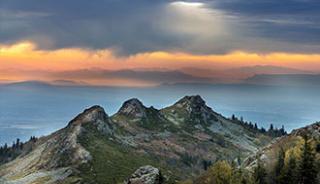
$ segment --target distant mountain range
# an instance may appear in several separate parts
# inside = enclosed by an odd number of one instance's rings
[[[273,85],[292,86],[302,86],[300,87],[307,86],[320,86],[320,74],[277,74],[272,75],[268,74],[259,74],[261,75],[256,75],[245,80],[244,79],[244,83],[262,85]]]
[[[78,70],[59,72],[49,74],[50,78],[59,78],[77,81],[79,80],[94,81],[99,81],[103,86],[104,80],[108,85],[107,81],[116,80],[121,80],[130,81],[138,83],[145,83],[151,85],[156,85],[164,83],[192,82],[214,82],[213,78],[208,78],[199,76],[195,76],[178,70],[131,70],[127,69],[121,70],[116,70],[94,69],[84,69],[82,70]]]
[[[125,102],[116,114],[109,117],[101,106],[94,106],[86,110],[70,121],[66,127],[47,136],[30,140],[21,148],[19,156],[5,164],[0,167],[0,182],[5,184],[14,183],[22,183],[26,184],[39,183],[121,183],[142,165],[151,165],[160,168],[167,183],[171,183],[200,174],[211,163],[221,159],[234,160],[240,163],[245,158],[255,153],[270,142],[272,138],[256,129],[252,129],[239,120],[226,118],[211,109],[200,96],[186,96],[172,105],[162,109],[144,106],[138,99],[131,99]]]
[[[250,75],[255,74],[309,74],[314,73],[311,71],[303,70],[292,68],[276,66],[268,65],[257,65],[255,66],[243,67],[231,69],[230,69],[226,71],[232,72],[236,72]]]
[[[239,83],[248,78],[258,75],[277,75],[300,74],[304,74],[308,75],[315,74],[315,72],[283,67],[266,65],[257,66],[243,67],[228,69],[219,69],[187,68],[183,68],[174,70],[164,69],[133,69],[113,70],[109,70],[97,68],[86,69],[55,72],[49,71],[21,71],[19,75],[32,75],[36,79],[42,79],[46,81],[50,81],[51,84],[68,86],[69,85],[98,85],[105,86],[125,84],[129,86],[154,86],[164,84],[187,83]],[[0,83],[11,83],[7,80],[0,80]]]
[[[291,68],[275,66],[267,65],[259,65],[255,66],[252,66],[235,68],[222,70],[212,69],[206,69],[188,68],[184,68],[180,70],[191,75],[197,76],[200,75],[205,77],[215,79],[211,81],[213,81],[221,83],[234,83],[241,82],[246,79],[252,77],[256,75],[266,74],[270,75],[281,74],[313,74],[316,72],[302,70]]]

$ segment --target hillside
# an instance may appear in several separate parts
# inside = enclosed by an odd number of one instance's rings
[[[163,173],[166,183],[171,183],[198,175],[203,172],[206,167],[217,160],[236,160],[240,164],[243,159],[256,152],[268,143],[272,138],[258,131],[254,131],[241,124],[232,121],[213,111],[200,96],[186,96],[171,106],[161,109],[145,106],[137,99],[131,99],[125,102],[118,112],[110,117],[105,112],[101,106],[94,106],[86,110],[70,121],[66,127],[48,136],[39,138],[28,151],[24,151],[14,160],[0,166],[0,182],[5,184],[18,183],[105,183],[121,183],[127,178],[138,168],[145,165],[152,165],[160,169]]]
[[[257,158],[259,158],[266,164],[268,169],[272,169],[274,166],[278,157],[278,154],[281,148],[285,151],[287,156],[291,155],[300,155],[305,136],[307,136],[309,141],[316,150],[316,156],[320,159],[320,154],[319,150],[320,146],[320,122],[318,122],[299,129],[294,130],[289,134],[276,139],[273,142],[257,152],[257,154],[253,156],[248,158],[244,163],[246,167],[250,168],[256,165]]]
[[[319,170],[320,166],[320,122],[295,130],[289,134],[275,139],[255,154],[250,156],[239,166],[235,166],[233,162],[227,161],[221,161],[217,162],[206,171],[197,177],[180,182],[180,184],[204,184],[221,183],[240,184],[244,183],[253,184],[259,183],[262,184],[295,184],[299,183],[304,184],[318,184],[320,181],[320,174]]]

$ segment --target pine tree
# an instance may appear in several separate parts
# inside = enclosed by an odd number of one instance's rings
[[[300,173],[299,182],[301,184],[316,184],[317,182],[317,171],[315,163],[315,155],[312,148],[311,144],[308,142],[308,138],[306,135],[304,138],[304,145],[302,151],[301,162],[299,168],[299,175]]]
[[[203,160],[202,162],[204,171],[205,170],[209,170],[208,169],[212,164],[212,162],[207,160]]]
[[[316,148],[316,152],[320,153],[320,142],[318,142]]]
[[[233,113],[231,118],[234,122],[236,119],[236,118],[234,114]]]
[[[269,131],[268,129],[268,134],[273,137],[275,136],[274,133],[274,128],[273,124],[270,124]]]
[[[266,178],[267,174],[262,162],[260,161],[262,160],[258,159],[257,163],[257,167],[254,170],[254,179],[256,183],[257,184],[266,184],[267,182],[266,183]]]
[[[282,171],[279,179],[279,183],[282,184],[296,184],[298,183],[297,172],[297,163],[296,158],[292,155],[290,155],[289,158],[287,165]]]
[[[280,130],[281,136],[284,135],[288,134],[287,133],[285,130],[284,126],[283,124]]]
[[[4,146],[3,149],[4,147],[4,149],[5,154],[8,150],[8,146],[6,142]]]
[[[270,131],[271,133],[274,129],[273,124],[270,124],[269,132]]]
[[[282,173],[284,168],[285,162],[285,152],[283,148],[280,148],[278,155],[277,164],[276,162],[275,171],[275,178],[274,178],[276,183],[278,184],[282,183],[280,182],[281,178],[281,171]]]

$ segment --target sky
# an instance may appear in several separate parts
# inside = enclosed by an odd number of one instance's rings
[[[180,82],[234,82],[249,76],[254,73],[234,72],[238,68],[264,66],[278,67],[263,72],[267,73],[277,73],[280,68],[283,73],[320,73],[320,2],[316,0],[287,0],[283,1],[275,0],[202,0],[196,1],[148,0],[97,0],[93,1],[79,0],[58,1],[54,0],[0,0],[0,82],[32,80],[53,81],[75,81],[82,84],[93,85],[140,86],[156,85],[161,83]]]
[[[187,94],[191,95],[198,94],[204,96],[217,112],[227,115],[236,114],[257,122],[266,127],[271,122],[278,126],[284,124],[290,130],[318,120],[319,99],[320,71],[320,0],[314,0],[117,0],[0,0],[0,103],[3,107],[0,113],[0,128],[4,136],[0,133],[0,142],[13,140],[17,137],[27,138],[31,135],[41,135],[65,126],[65,122],[83,109],[93,104],[101,104],[107,107],[108,112],[114,112],[126,98],[138,97],[150,105],[167,105]],[[6,83],[14,83],[19,85],[1,85]],[[42,82],[52,83],[57,85],[47,85]]]

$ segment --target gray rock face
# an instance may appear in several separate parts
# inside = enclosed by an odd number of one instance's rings
[[[147,166],[143,166],[136,170],[132,175],[125,183],[126,184],[162,184],[162,179],[159,169],[156,168],[148,165]]]
[[[180,100],[172,106],[175,109],[181,109],[178,111],[184,111],[187,113],[182,115],[185,118],[191,118],[191,121],[197,123],[203,122],[207,123],[210,121],[218,121],[217,115],[211,108],[207,106],[204,100],[198,95],[193,95],[195,96],[186,96]]]
[[[69,126],[73,126],[82,125],[88,123],[100,121],[107,122],[109,123],[109,118],[107,114],[105,112],[103,108],[97,105],[96,105],[84,110],[84,112],[83,112],[78,115],[72,120],[69,122]]]
[[[137,118],[141,118],[146,116],[145,108],[146,110],[146,108],[138,99],[134,98],[124,102],[124,103],[120,109],[118,113],[119,114],[120,114]]]
[[[182,107],[190,111],[191,113],[192,109],[194,111],[199,111],[201,108],[206,106],[205,103],[205,101],[198,95],[194,95],[196,96],[186,96],[177,102],[175,105],[181,108]]]
[[[309,125],[305,127],[294,130],[293,130],[291,134],[295,136],[301,136],[303,137],[304,135],[308,135],[308,136],[313,138],[315,139],[319,139],[320,137],[320,122],[316,122],[316,123]]]

